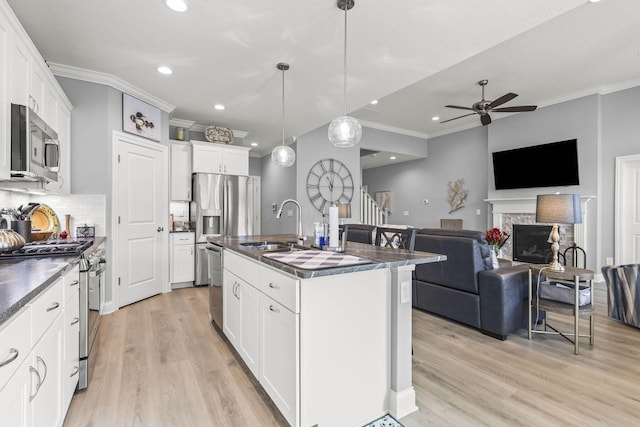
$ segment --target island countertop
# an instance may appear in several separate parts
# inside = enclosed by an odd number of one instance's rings
[[[446,255],[425,252],[386,248],[373,245],[354,242],[347,242],[344,254],[366,259],[371,263],[316,269],[302,269],[264,256],[266,252],[252,249],[242,245],[243,243],[272,241],[283,242],[297,242],[297,235],[287,234],[279,234],[277,235],[263,235],[224,237],[209,237],[208,242],[260,261],[266,264],[301,278],[308,278],[370,270],[445,261]],[[308,237],[303,245],[312,249],[311,245],[313,238]]]
[[[52,256],[13,258],[0,260],[0,326],[23,307],[45,290],[59,278],[72,269],[80,261],[80,255],[71,255],[69,256]],[[105,241],[106,237],[95,237],[92,245],[84,251],[85,256],[94,252],[100,244]]]

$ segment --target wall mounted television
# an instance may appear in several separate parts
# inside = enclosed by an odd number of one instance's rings
[[[492,153],[495,184],[496,190],[526,188],[562,186],[579,185],[579,178],[577,144],[577,139],[562,141],[496,152]]]

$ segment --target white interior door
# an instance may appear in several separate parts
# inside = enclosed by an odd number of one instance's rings
[[[114,198],[117,198],[118,232],[117,252],[118,264],[118,308],[163,292],[163,283],[167,282],[167,263],[168,232],[165,228],[168,204],[167,149],[159,144],[152,144],[135,137],[116,133],[117,159],[117,192]]]
[[[640,263],[640,155],[616,157],[616,197],[615,248],[615,264],[621,264]]]

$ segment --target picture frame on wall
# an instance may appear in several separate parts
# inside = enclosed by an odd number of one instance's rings
[[[388,213],[392,213],[391,212],[392,192],[387,190],[388,191],[379,191],[374,193],[374,198],[379,207],[384,211]]]
[[[123,93],[123,131],[129,133],[159,142],[161,141],[161,110],[147,103],[125,93]]]

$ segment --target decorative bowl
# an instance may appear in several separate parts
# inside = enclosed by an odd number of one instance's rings
[[[233,140],[233,133],[231,129],[217,126],[210,126],[205,129],[205,135],[206,139],[210,142],[226,144],[230,144]]]
[[[31,233],[32,237],[32,241],[40,241],[47,240],[53,233],[53,231],[35,231],[33,229]]]

